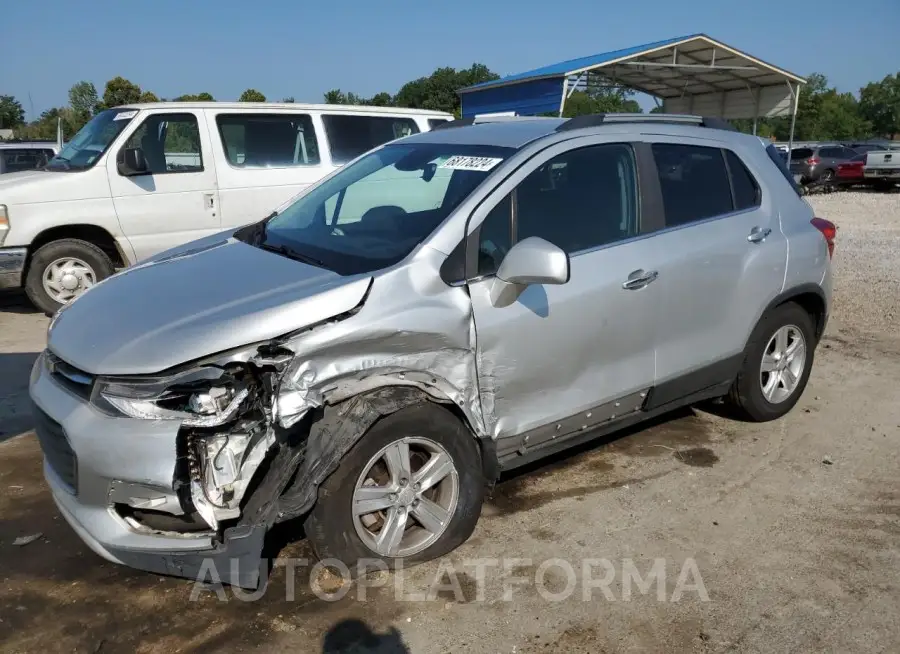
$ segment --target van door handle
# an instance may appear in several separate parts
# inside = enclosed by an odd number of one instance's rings
[[[630,290],[637,290],[643,288],[654,281],[658,276],[658,271],[652,271],[646,272],[642,269],[638,269],[630,274],[627,279],[622,285],[623,289]]]
[[[215,209],[215,197],[213,193],[204,193],[204,204],[207,209]]]
[[[752,243],[759,243],[765,240],[771,232],[771,228],[761,228],[757,226],[753,228],[747,238],[748,241]]]

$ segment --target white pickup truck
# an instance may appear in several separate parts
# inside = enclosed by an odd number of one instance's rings
[[[0,288],[24,288],[32,304],[49,315],[116,271],[180,244],[257,220],[362,153],[402,136],[425,131],[454,117],[444,112],[384,107],[291,104],[171,102],[117,107],[99,113],[42,169],[0,175]]]
[[[877,188],[890,188],[900,182],[900,144],[882,150],[876,150],[868,152],[863,170],[863,174],[866,181],[874,183]]]

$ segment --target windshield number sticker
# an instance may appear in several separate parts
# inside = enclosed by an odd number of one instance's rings
[[[484,172],[492,169],[503,160],[499,158],[481,157],[456,155],[451,157],[441,164],[440,168],[457,170],[478,171]]]
[[[127,111],[121,112],[116,115],[113,120],[116,121],[130,119],[134,117],[138,112],[136,109],[131,111]]]

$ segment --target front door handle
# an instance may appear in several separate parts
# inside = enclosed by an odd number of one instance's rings
[[[622,285],[623,289],[630,290],[637,290],[643,288],[654,281],[658,276],[658,271],[651,271],[647,272],[642,269],[639,269],[632,272],[627,279]]]
[[[748,241],[752,243],[759,243],[765,240],[771,232],[771,228],[766,228],[754,227],[751,231],[747,238]]]

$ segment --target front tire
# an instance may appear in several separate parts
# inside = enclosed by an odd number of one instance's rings
[[[726,400],[741,417],[756,422],[763,422],[780,418],[789,412],[799,400],[807,384],[814,360],[814,352],[817,342],[812,319],[808,312],[795,303],[789,302],[775,308],[764,316],[753,332],[746,349],[743,363]]]
[[[428,403],[407,408],[379,420],[346,455],[338,468],[319,488],[317,502],[306,521],[305,530],[316,556],[321,560],[339,560],[353,571],[360,559],[379,560],[392,569],[399,565],[410,566],[443,556],[467,540],[473,531],[480,515],[485,489],[479,449],[472,435],[455,415],[439,405]]]
[[[93,285],[112,275],[115,271],[113,263],[107,255],[96,245],[79,239],[63,239],[43,245],[32,256],[25,281],[25,293],[34,306],[48,315],[53,315],[63,306],[79,296]]]

